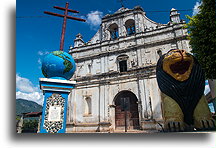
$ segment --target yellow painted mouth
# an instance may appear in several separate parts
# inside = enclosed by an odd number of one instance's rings
[[[164,71],[175,79],[179,81],[184,81],[188,79],[190,75],[192,69],[193,63],[194,61],[192,56],[184,50],[175,49],[168,52],[165,56],[163,60],[163,69]]]

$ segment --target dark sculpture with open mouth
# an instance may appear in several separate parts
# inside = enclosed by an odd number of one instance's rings
[[[158,61],[156,71],[157,81],[160,89],[162,93],[162,101],[163,115],[165,119],[165,129],[168,131],[182,131],[195,130],[193,129],[200,130],[204,130],[215,129],[216,122],[212,117],[210,110],[209,110],[207,101],[204,96],[205,82],[204,72],[196,59],[192,55],[188,53],[185,50],[173,49],[168,52],[160,57]]]

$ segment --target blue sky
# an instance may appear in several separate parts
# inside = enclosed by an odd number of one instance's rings
[[[16,7],[16,79],[17,77],[16,86],[16,94],[17,98],[22,98],[35,101],[41,104],[42,102],[42,96],[39,87],[39,78],[44,77],[41,72],[41,61],[46,54],[55,50],[59,50],[59,44],[63,19],[59,17],[51,16],[44,14],[43,11],[48,11],[63,14],[63,11],[54,9],[53,6],[65,7],[65,3],[68,1],[70,9],[81,11],[79,15],[71,13],[69,15],[87,19],[87,23],[70,20],[67,21],[67,26],[64,47],[64,51],[68,51],[70,45],[72,45],[76,34],[81,33],[85,42],[91,39],[96,32],[100,24],[101,17],[109,13],[113,13],[119,9],[122,5],[116,0],[82,0],[76,1],[70,0],[17,0]],[[190,9],[192,11],[179,11],[181,18],[186,20],[185,15],[191,15],[197,10],[193,10],[196,6],[198,0],[175,0],[177,1],[169,0],[126,0],[124,3],[125,7],[131,9],[139,4],[146,12],[147,17],[157,22],[166,24],[169,20],[169,12],[171,8],[175,8],[178,10],[186,10]],[[149,11],[168,11],[166,12],[147,12]]]

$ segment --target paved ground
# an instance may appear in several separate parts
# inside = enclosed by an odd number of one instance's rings
[[[99,133],[97,134],[102,133],[108,133],[113,134],[111,133],[117,134],[115,133],[119,133],[123,134],[121,133],[130,134],[145,134],[158,133],[162,133],[160,134],[167,133],[174,133],[179,134],[177,133],[181,134],[179,133],[189,134],[208,133],[216,133],[216,131],[201,131],[185,132],[161,132],[157,130],[144,130],[146,131],[140,130],[128,130],[126,133],[125,130],[116,130],[113,132],[68,132],[71,133],[97,133],[95,134]]]
[[[144,130],[146,131],[138,130],[129,130],[126,132],[124,131],[126,130],[115,130],[114,133],[158,133],[160,132],[156,130],[148,130],[150,131]]]

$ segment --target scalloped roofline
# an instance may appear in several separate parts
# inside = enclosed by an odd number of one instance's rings
[[[163,26],[167,26],[167,24],[158,23],[150,19],[144,14],[143,16],[149,21],[155,24]]]
[[[146,16],[146,12],[144,10],[141,6],[136,6],[132,9],[122,7],[112,14],[107,14],[103,17],[102,18],[102,23],[103,21],[103,20],[111,18],[122,14],[128,12],[132,12],[136,10],[140,11],[145,19],[149,21],[154,24],[158,25],[159,26],[167,26],[167,24],[158,23],[152,20]],[[101,28],[99,28],[92,38],[85,43],[91,42],[94,37],[101,31]],[[174,9],[173,7],[171,10]],[[101,22],[100,26],[102,24]]]

